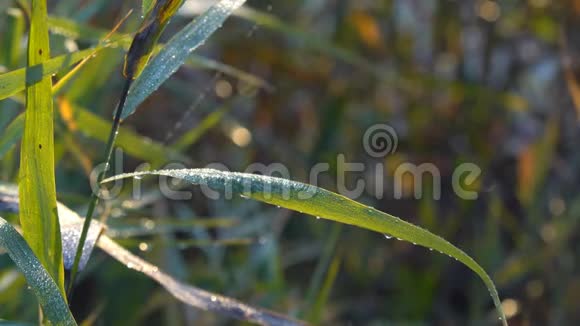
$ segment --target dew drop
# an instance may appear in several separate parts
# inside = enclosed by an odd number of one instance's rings
[[[145,242],[141,242],[139,245],[139,249],[143,252],[147,252],[150,248],[149,244],[148,244]]]
[[[217,301],[217,297],[215,296],[211,296],[210,300],[213,302],[216,302]]]
[[[389,235],[385,234],[384,233],[384,237],[387,239],[392,239],[393,237]]]
[[[316,216],[316,219],[319,220],[322,218],[320,216]]]

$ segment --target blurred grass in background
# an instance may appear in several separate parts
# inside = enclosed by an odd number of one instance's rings
[[[361,162],[371,167],[384,162],[389,177],[402,162],[434,163],[442,173],[442,199],[413,199],[413,183],[406,185],[404,199],[393,199],[393,182],[385,182],[385,199],[377,199],[372,189],[358,200],[422,226],[464,249],[493,276],[512,325],[570,325],[579,322],[580,286],[578,232],[580,208],[577,110],[580,100],[580,40],[575,32],[580,26],[580,1],[531,0],[519,2],[419,0],[347,1],[304,0],[283,2],[251,1],[197,52],[196,56],[126,121],[118,143],[125,151],[123,170],[132,171],[144,161],[158,167],[172,161],[199,168],[218,161],[234,171],[243,171],[252,163],[284,163],[295,180],[308,181],[310,168],[319,161],[329,163],[336,172],[337,154],[344,154],[348,162]],[[496,312],[481,282],[465,267],[446,257],[366,231],[319,220],[292,218],[301,215],[240,199],[210,201],[192,186],[193,200],[168,201],[154,191],[146,193],[148,200],[134,203],[127,188],[120,199],[101,207],[101,214],[112,213],[110,224],[133,231],[122,243],[186,282],[251,303],[324,324],[460,324],[488,321]],[[122,86],[123,48],[107,48],[90,60],[56,98],[57,195],[62,202],[82,210],[89,196],[87,178],[103,150],[112,110]],[[174,300],[153,282],[96,253],[71,300],[75,318],[102,324],[216,324],[220,317],[190,309]],[[131,8],[139,8],[140,1],[60,1],[49,1],[52,57],[96,45]],[[1,1],[0,6],[0,72],[26,66],[26,19],[14,1]],[[6,257],[0,257],[0,317],[34,321],[38,310],[23,280]],[[366,128],[382,122],[395,127],[399,136],[398,151],[382,160],[367,155],[361,143]],[[477,164],[483,170],[476,201],[463,201],[452,192],[452,170],[463,161]],[[22,107],[18,96],[0,102],[0,145]],[[0,146],[0,180],[16,181],[18,148]],[[209,1],[190,1],[168,28],[167,36],[178,30]],[[319,180],[319,186],[337,191],[337,178],[329,173]],[[132,34],[141,19],[134,14],[119,32]],[[217,217],[232,221],[212,229],[201,222]],[[349,186],[365,173],[348,174]],[[229,65],[234,71],[215,66],[219,62]],[[215,60],[211,70],[203,58]]]

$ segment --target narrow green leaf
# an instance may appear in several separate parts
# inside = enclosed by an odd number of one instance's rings
[[[120,179],[150,175],[156,175],[172,177],[184,180],[193,184],[204,185],[214,190],[224,192],[228,195],[235,194],[267,203],[342,223],[356,226],[384,234],[444,253],[456,259],[475,272],[483,281],[487,287],[504,325],[507,325],[497,290],[493,282],[484,269],[467,254],[444,239],[424,229],[391,215],[361,204],[343,196],[317,187],[284,179],[260,175],[226,172],[210,169],[192,169],[188,170],[166,170],[125,174],[110,178],[103,182],[108,182]]]
[[[125,118],[134,113],[139,104],[143,102],[146,98],[156,90],[184,63],[192,52],[206,41],[216,30],[222,26],[224,22],[232,13],[236,9],[246,2],[244,0],[222,0],[211,7],[203,14],[189,24],[173,37],[150,62],[133,84],[128,97],[127,102],[123,111],[122,118]]]
[[[17,231],[7,222],[0,217],[0,247],[8,252],[9,256],[23,273],[27,282],[42,308],[45,318],[54,325],[77,325],[58,286],[34,254],[27,243]]]
[[[0,136],[0,159],[4,157],[18,142],[21,138],[23,133],[24,127],[24,113],[20,113],[5,129]]]
[[[105,48],[105,45],[94,48],[63,55],[47,60],[40,62],[30,62],[28,67],[16,70],[0,75],[0,100],[7,98],[14,95],[28,87],[32,86],[42,81],[46,80],[52,76],[65,70],[88,56]],[[49,56],[43,51],[43,56]]]
[[[21,10],[12,8],[6,11],[6,21],[7,27],[4,33],[5,37],[3,48],[4,54],[4,59],[7,66],[11,68],[17,66],[21,57],[21,43],[26,27],[24,15]]]
[[[118,136],[117,145],[123,149],[126,153],[134,157],[147,161],[155,166],[159,166],[167,160],[186,162],[191,161],[188,157],[179,153],[179,152],[168,147],[165,147],[160,143],[140,135],[134,131],[126,127],[122,127]],[[72,104],[72,123],[80,132],[92,138],[103,142],[107,141],[111,123],[84,108]]]
[[[25,238],[36,255],[52,277],[64,295],[64,274],[61,239],[56,201],[54,154],[54,139],[52,81],[50,76],[46,76],[38,83],[27,89],[25,124],[21,153],[20,187],[20,220]],[[50,57],[48,29],[46,20],[47,9],[45,0],[33,0],[28,51],[28,66],[40,65]],[[38,75],[44,75],[41,71]]]

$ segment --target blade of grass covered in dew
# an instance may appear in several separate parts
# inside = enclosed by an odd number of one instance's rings
[[[192,67],[197,67],[205,69],[215,70],[226,75],[236,78],[253,86],[265,89],[269,91],[273,91],[274,87],[264,80],[250,73],[241,70],[229,65],[192,53],[185,64]],[[77,40],[93,41],[100,40],[103,36],[107,34],[107,30],[81,25],[76,22],[66,18],[49,16],[49,20],[50,28],[52,32]],[[119,40],[119,45],[127,48],[130,44],[130,38],[121,34],[116,33],[112,35],[112,39]],[[159,51],[164,45],[160,44],[156,46],[155,51]]]
[[[52,81],[50,75],[45,76],[40,82],[27,88],[25,119],[21,150],[21,160],[19,188],[21,205],[20,218],[24,236],[33,251],[53,278],[64,295],[64,273],[59,222],[56,204],[56,193],[54,155],[54,134],[52,88]],[[28,66],[42,65],[50,56],[48,28],[46,22],[47,8],[45,0],[32,0],[31,22],[28,49]]]
[[[17,231],[7,222],[0,217],[0,247],[6,250],[11,258],[25,276],[27,282],[37,299],[43,310],[44,317],[54,325],[77,325],[71,313],[59,287],[32,251],[27,243]]]
[[[141,75],[137,78],[132,86],[125,108],[123,110],[122,119],[130,116],[145,99],[155,91],[189,58],[190,54],[207,40],[213,33],[219,29],[230,15],[246,1],[244,0],[221,0],[195,19],[174,36],[171,39],[159,52],[144,69]]]
[[[311,215],[350,225],[359,227],[374,231],[446,254],[462,263],[476,273],[485,284],[497,309],[503,324],[507,325],[497,290],[493,282],[484,269],[467,254],[444,239],[424,229],[391,215],[361,204],[341,195],[313,186],[289,180],[267,176],[232,172],[226,172],[210,169],[187,169],[183,170],[163,170],[124,174],[102,181],[105,183],[126,178],[141,177],[151,175],[166,176],[181,179],[193,184],[204,185],[214,190],[237,195]]]
[[[330,233],[323,250],[321,257],[311,278],[307,293],[304,302],[302,312],[299,316],[301,318],[312,315],[316,306],[315,303],[319,297],[324,281],[328,275],[330,266],[336,255],[336,249],[342,230],[342,224],[334,224],[331,228]],[[313,323],[313,320],[307,317],[306,319]]]
[[[139,77],[146,66],[153,52],[157,42],[169,21],[182,4],[184,0],[160,0],[155,2],[154,8],[145,18],[136,34],[126,55],[123,70],[123,75],[125,80],[118,104],[114,112],[113,122],[106,146],[106,157],[103,171],[98,174],[97,179],[97,185],[103,180],[109,169],[115,143],[123,116],[124,107],[129,95],[129,91],[135,79]],[[83,257],[83,250],[93,216],[94,211],[98,202],[100,190],[100,188],[93,192],[89,202],[85,219],[72,268],[68,291],[70,296],[74,285],[81,257]]]

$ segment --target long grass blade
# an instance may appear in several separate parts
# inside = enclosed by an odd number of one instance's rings
[[[185,169],[183,170],[166,170],[125,174],[108,179],[103,182],[150,175],[166,176],[181,179],[191,183],[206,186],[213,190],[242,196],[271,204],[338,222],[363,228],[391,236],[426,248],[433,249],[456,259],[472,270],[483,280],[500,315],[502,322],[507,325],[497,290],[493,282],[484,269],[467,254],[444,239],[406,221],[357,202],[338,194],[313,186],[284,179],[260,175],[226,172],[210,169]]]
[[[28,88],[27,92],[24,135],[22,141],[20,183],[19,187],[21,203],[20,220],[25,238],[34,252],[53,278],[64,296],[64,273],[59,222],[57,213],[54,156],[54,138],[52,84],[51,76],[46,76],[38,83]],[[42,65],[50,56],[48,29],[46,21],[47,12],[46,1],[42,0],[34,0],[32,4],[32,13],[28,51],[28,66]]]

